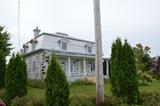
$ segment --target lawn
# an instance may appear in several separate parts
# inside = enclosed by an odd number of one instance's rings
[[[70,89],[70,97],[77,96],[87,96],[85,97],[95,96],[95,85],[73,85],[75,86],[71,86]],[[140,86],[139,88],[140,92],[146,91],[147,92],[160,92],[160,80],[156,80],[158,81],[155,81],[151,83],[147,86]],[[45,91],[44,89],[40,89],[28,87],[28,96],[31,97],[40,99],[44,99]],[[111,95],[111,89],[110,91],[111,85],[108,80],[106,83],[105,81],[105,87],[104,92],[105,90],[105,95]]]

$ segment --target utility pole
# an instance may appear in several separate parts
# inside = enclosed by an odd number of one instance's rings
[[[104,87],[103,72],[102,56],[102,45],[101,30],[101,23],[100,8],[100,0],[94,0],[94,18],[95,30],[95,34],[96,50],[96,64],[95,62],[96,68],[96,105],[99,106],[103,106],[104,102]]]

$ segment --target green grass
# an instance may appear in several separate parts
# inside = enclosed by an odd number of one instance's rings
[[[95,85],[73,85],[75,86],[71,86],[70,89],[70,97],[77,96],[82,96],[89,97],[93,96],[91,97],[95,96],[95,93],[96,89]],[[155,81],[149,84],[149,86],[140,86],[139,88],[140,92],[146,91],[147,92],[160,92],[160,80],[156,81]],[[33,97],[40,99],[44,99],[45,91],[44,89],[41,89],[28,87],[28,96]],[[110,88],[111,90],[111,83],[110,85],[109,81],[105,81],[105,90],[104,88],[105,95],[111,96],[110,95],[112,94]]]
[[[28,87],[28,92],[27,96],[39,99],[44,99],[45,93],[45,89],[41,89]]]
[[[156,80],[154,81],[147,86],[140,86],[139,88],[140,92],[144,92],[142,91],[149,92],[160,92],[160,80]]]
[[[80,96],[91,97],[95,96],[96,92],[96,86],[94,85],[73,85],[75,86],[71,86],[70,89],[70,97],[76,96]],[[147,86],[140,86],[139,88],[140,92],[144,92],[142,91],[149,92],[160,92],[160,80],[157,80],[151,83]],[[40,89],[36,88],[28,87],[28,92],[27,96],[30,97],[36,98],[39,99],[44,99],[45,93],[45,89]],[[110,88],[111,90],[111,85],[109,81],[105,81],[105,90],[104,88],[105,95],[111,96],[110,95],[112,94]],[[3,94],[4,90],[0,90],[0,94]]]

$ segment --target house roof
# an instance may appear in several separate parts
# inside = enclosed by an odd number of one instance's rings
[[[95,42],[90,41],[77,38],[70,36],[67,34],[58,32],[53,34],[52,33],[48,33],[44,32],[39,35],[34,38],[37,38],[43,35],[53,36],[58,37],[70,39],[80,41],[91,43],[95,44]]]

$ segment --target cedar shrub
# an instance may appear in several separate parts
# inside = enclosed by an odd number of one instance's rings
[[[53,52],[50,63],[48,67],[46,76],[45,81],[45,89],[46,87],[45,96],[45,106],[69,106],[69,85],[66,78],[65,74],[62,70],[60,65],[58,63],[56,59],[56,57]]]
[[[120,38],[117,38],[115,42],[112,45],[111,62],[111,77],[110,77],[112,88],[111,86],[111,90],[113,94],[114,95],[121,98],[126,102],[129,104],[136,104],[137,102],[139,93],[138,88],[138,79],[136,71],[135,60],[134,53],[132,48],[128,43],[126,39],[124,45],[122,43]]]
[[[5,86],[5,74],[6,68],[6,64],[5,61],[6,63],[5,58],[4,51],[3,53],[0,49],[0,89],[4,88]]]
[[[17,96],[20,97],[25,96],[27,93],[27,70],[26,66],[25,61],[21,55],[17,54],[16,56],[13,54],[9,62],[6,73],[5,80],[5,100],[8,105],[9,105],[11,100],[15,97]]]

